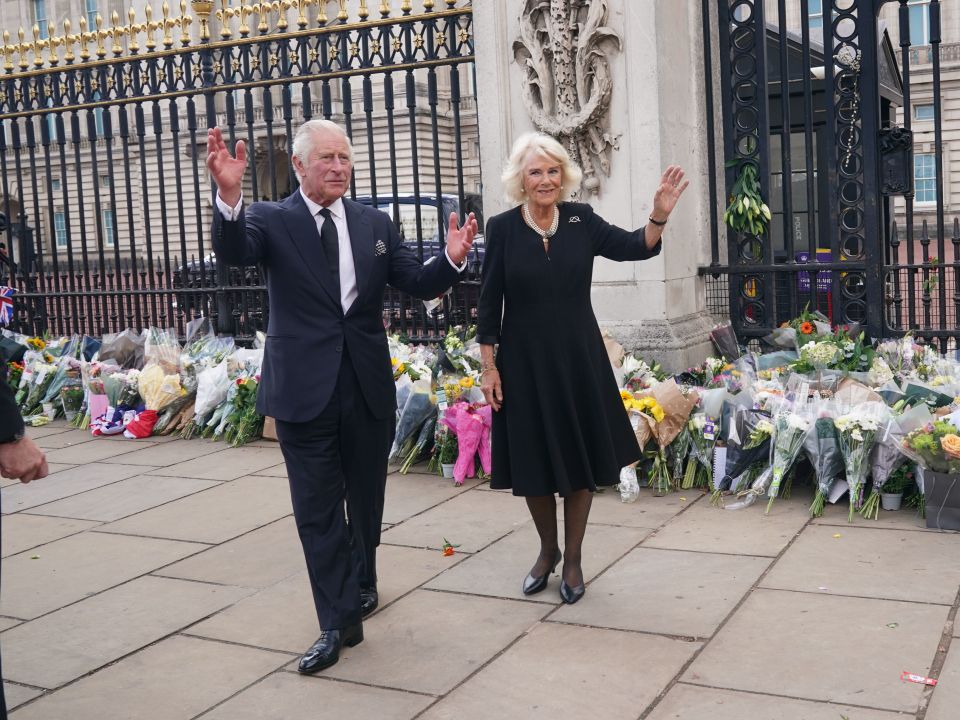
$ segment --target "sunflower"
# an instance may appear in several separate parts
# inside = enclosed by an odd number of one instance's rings
[[[469,388],[473,387],[474,383],[473,377],[465,376],[459,380],[459,384],[464,388]]]
[[[807,335],[813,334],[815,329],[813,323],[806,321],[801,324],[800,329],[800,333]]]

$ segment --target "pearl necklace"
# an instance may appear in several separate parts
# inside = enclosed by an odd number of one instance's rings
[[[522,213],[524,220],[529,227],[542,236],[542,240],[544,244],[548,243],[550,238],[555,234],[558,228],[560,215],[558,206],[554,206],[553,220],[549,228],[545,231],[535,222],[530,212],[528,204],[524,203],[522,207]]]

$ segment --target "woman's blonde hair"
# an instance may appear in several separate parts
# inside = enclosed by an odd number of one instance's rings
[[[523,177],[524,167],[531,155],[537,155],[559,164],[562,172],[562,188],[560,194],[560,202],[565,201],[578,192],[582,179],[582,171],[572,159],[566,149],[555,139],[545,134],[537,132],[531,132],[520,136],[514,143],[509,160],[502,174],[505,196],[512,204],[521,204],[526,198],[523,186]]]

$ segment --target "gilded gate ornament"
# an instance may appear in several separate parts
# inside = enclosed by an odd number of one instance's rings
[[[566,147],[584,171],[583,190],[588,194],[599,194],[601,182],[599,174],[610,176],[610,151],[618,149],[618,137],[608,130],[608,114],[613,86],[609,62],[612,56],[622,49],[622,38],[606,24],[608,12],[607,0],[524,0],[520,16],[520,37],[513,42],[514,57],[524,70],[523,96],[530,118],[539,130],[555,137]]]

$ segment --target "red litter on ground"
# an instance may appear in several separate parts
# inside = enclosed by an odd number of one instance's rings
[[[901,675],[901,679],[905,681],[932,686],[936,686],[938,682],[936,679],[926,677],[914,674],[904,671]]]

